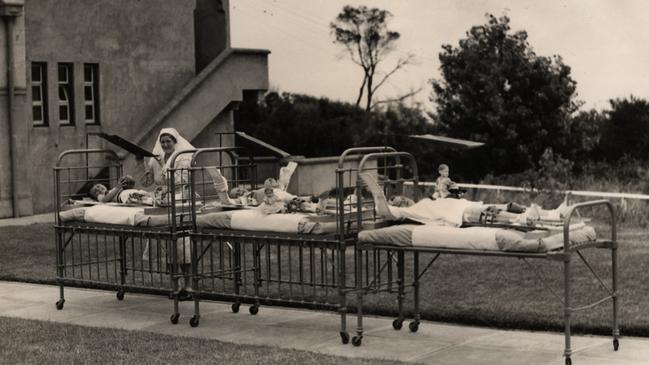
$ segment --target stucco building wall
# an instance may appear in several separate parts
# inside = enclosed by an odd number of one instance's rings
[[[45,175],[51,179],[51,170],[59,153],[68,149],[85,147],[86,133],[102,131],[127,137],[142,123],[160,108],[184,85],[195,75],[194,20],[195,0],[25,0],[26,62],[47,62],[49,126],[32,126],[31,107],[27,108],[26,123],[30,124],[29,141],[33,172],[32,176]],[[62,62],[74,64],[75,126],[59,125],[58,114],[57,65]],[[83,63],[99,64],[100,125],[86,125],[84,120],[83,97]],[[39,178],[31,182],[36,213],[52,209],[50,198],[52,184],[44,184]],[[99,147],[102,142],[92,137],[91,146]],[[27,98],[31,102],[31,89]],[[29,83],[30,72],[28,67],[27,74]]]

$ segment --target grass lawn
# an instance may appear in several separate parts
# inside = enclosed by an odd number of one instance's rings
[[[563,314],[560,301],[551,291],[562,297],[563,263],[546,260],[529,261],[529,265],[540,270],[541,281],[525,261],[509,258],[495,258],[464,256],[441,256],[425,276],[421,291],[423,319],[496,327],[560,331],[563,327]],[[646,271],[649,254],[648,234],[645,229],[633,226],[626,226],[618,228],[619,250],[619,294],[621,298],[620,319],[622,333],[628,335],[649,336],[649,288]],[[55,276],[55,256],[53,228],[46,224],[37,224],[26,227],[0,227],[0,236],[4,238],[0,244],[0,279],[52,282]],[[608,302],[593,309],[577,313],[573,318],[573,330],[577,332],[599,334],[610,334],[612,305]],[[574,306],[584,305],[604,296],[604,292],[585,266],[577,258],[573,267]],[[378,314],[394,315],[396,311],[396,296],[381,294],[367,297],[366,312]],[[592,249],[583,252],[590,259],[593,267],[610,287],[610,251]],[[412,296],[408,292],[406,302],[407,308],[412,309]],[[601,237],[606,237],[606,232],[599,232]],[[421,267],[427,265],[424,256]],[[351,301],[353,306],[355,299],[353,295]]]
[[[213,340],[177,337],[147,332],[85,327],[58,323],[0,317],[0,358],[4,364],[104,364],[108,363],[159,364],[181,363],[190,364],[279,364],[283,365],[296,364],[343,364],[358,365],[381,364],[394,364],[394,361],[388,361],[361,359],[351,359],[302,351],[261,346],[230,344]]]

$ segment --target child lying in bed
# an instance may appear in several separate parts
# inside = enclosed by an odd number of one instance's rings
[[[109,190],[102,184],[96,184],[92,186],[88,193],[89,196],[95,200],[101,202],[115,202],[123,204],[144,205],[154,205],[151,193],[142,190],[134,189],[135,181],[129,174],[120,179],[118,185]]]
[[[423,199],[411,206],[405,207],[391,205],[386,198],[382,188],[376,181],[372,175],[360,172],[359,177],[365,184],[367,188],[372,194],[377,213],[386,219],[394,221],[406,219],[426,224],[438,224],[459,227],[464,223],[493,224],[533,225],[537,222],[561,221],[568,205],[565,202],[555,210],[544,210],[534,204],[527,209],[515,204],[484,204],[480,202],[473,202],[463,199]]]
[[[281,189],[279,183],[273,178],[269,178],[265,180],[263,188],[251,192],[242,187],[236,187],[228,192],[228,184],[227,180],[221,173],[219,169],[214,168],[210,168],[206,170],[210,175],[221,204],[229,205],[250,206],[256,206],[266,214],[286,213],[299,211],[306,212],[317,212],[318,209],[317,204],[302,199]]]

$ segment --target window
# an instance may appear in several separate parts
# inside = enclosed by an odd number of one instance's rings
[[[42,62],[32,62],[31,67],[31,79],[32,101],[32,118],[34,126],[48,126],[47,99],[47,64]]]
[[[84,108],[85,120],[86,124],[99,124],[99,69],[98,64],[84,64]]]
[[[58,66],[58,96],[59,100],[58,104],[59,108],[59,119],[60,125],[74,125],[74,103],[73,80],[73,64],[69,63],[60,63]]]

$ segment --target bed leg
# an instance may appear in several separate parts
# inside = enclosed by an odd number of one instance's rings
[[[618,321],[619,305],[619,300],[617,296],[617,278],[618,274],[617,257],[617,248],[618,247],[614,246],[611,251],[612,257],[612,282],[613,320],[613,343],[614,351],[618,351],[619,345],[619,338],[620,334]]]
[[[194,315],[189,322],[191,327],[196,327],[199,325],[200,315],[200,303],[199,286],[198,271],[198,267],[197,248],[198,250],[197,240],[193,238],[188,238],[190,239],[191,275],[192,285],[193,291],[192,295],[194,303]]]
[[[122,300],[125,291],[124,286],[126,283],[126,244],[127,238],[120,234],[119,241],[119,252],[120,256],[119,260],[120,264],[120,283],[121,287],[118,291],[118,300]],[[122,299],[119,298],[121,296]]]
[[[340,335],[342,344],[346,344],[349,343],[350,337],[347,331],[347,319],[346,282],[346,249],[345,242],[343,241],[338,251],[338,290],[340,307],[339,305],[340,321]]]
[[[405,273],[404,262],[405,264],[404,255],[406,254],[401,250],[397,252],[397,270],[398,280],[398,318],[393,321],[393,327],[395,330],[399,330],[402,328],[403,322],[405,318],[404,310],[405,288]]]
[[[233,244],[234,266],[235,264],[234,271],[234,283],[233,281],[235,297],[235,302],[232,307],[232,311],[236,314],[239,310],[239,308],[241,301],[240,295],[241,275],[241,254],[240,250],[241,248],[241,244],[237,239]]]
[[[571,276],[571,257],[569,254],[564,261],[564,309],[565,341],[565,346],[564,353],[565,361],[566,365],[571,365],[571,316],[572,312],[571,305],[571,284],[570,280]]]
[[[420,322],[421,317],[420,312],[420,291],[419,284],[419,252],[413,252],[414,259],[413,268],[414,273],[413,274],[414,309],[414,320],[409,324],[409,328],[411,332],[417,332]]]
[[[362,284],[362,251],[355,250],[355,274],[356,282],[357,304],[357,326],[356,335],[352,339],[352,344],[355,346],[360,346],[362,342],[363,334],[363,298],[364,296]]]
[[[258,261],[258,244],[256,240],[253,241],[252,252],[253,258],[252,262],[253,268],[253,291],[255,299],[253,306],[249,307],[249,312],[251,315],[255,315],[258,313],[260,305],[259,298],[259,287],[260,281],[259,270],[260,264]],[[290,256],[290,249],[289,254]],[[291,268],[288,269],[291,270]]]
[[[167,252],[171,252],[170,275],[172,292],[173,302],[173,312],[170,318],[171,324],[177,324],[179,320],[180,315],[179,310],[179,278],[177,274],[178,259],[177,250],[176,238],[174,236],[166,241],[167,248]]]
[[[65,301],[64,296],[64,283],[63,279],[64,275],[63,259],[64,253],[62,247],[63,238],[63,234],[61,232],[57,232],[56,249],[57,247],[57,280],[59,285],[60,299],[56,303],[56,307],[58,310],[62,310],[64,306]]]

